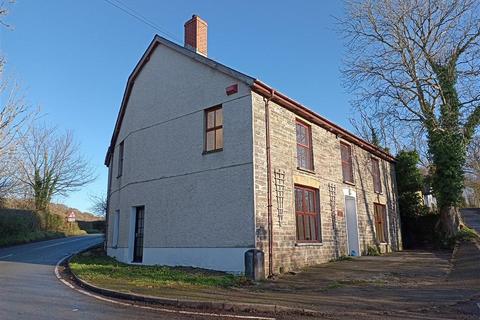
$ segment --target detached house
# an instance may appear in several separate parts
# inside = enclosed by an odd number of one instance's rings
[[[244,253],[251,249],[262,250],[264,257],[264,268],[267,275],[325,262],[343,255],[363,255],[372,247],[384,252],[401,249],[400,227],[395,178],[395,160],[390,154],[331,122],[294,100],[256,79],[225,66],[207,57],[207,23],[196,15],[185,24],[185,45],[181,46],[156,35],[129,78],[105,162],[109,169],[107,250],[109,255],[127,263],[194,266],[234,272],[244,272]]]

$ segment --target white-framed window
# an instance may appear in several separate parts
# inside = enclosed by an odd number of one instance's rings
[[[120,214],[120,210],[115,210],[112,221],[113,225],[112,243],[112,247],[116,247],[115,248],[118,246],[119,236],[119,232]]]
[[[122,176],[123,172],[124,158],[124,141],[122,141],[119,146],[119,150],[118,167],[117,178]]]

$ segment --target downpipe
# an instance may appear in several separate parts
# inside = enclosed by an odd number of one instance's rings
[[[268,98],[264,98],[265,106],[265,119],[266,141],[267,175],[267,206],[268,228],[268,255],[269,267],[268,276],[269,278],[273,276],[273,225],[272,202],[272,188],[271,165],[271,156],[270,133],[270,126],[269,107],[269,103],[274,96],[276,92],[272,89]]]

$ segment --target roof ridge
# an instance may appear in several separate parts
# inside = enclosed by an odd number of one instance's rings
[[[277,101],[282,106],[306,118],[312,118],[314,123],[331,131],[345,139],[386,160],[391,161],[396,161],[394,157],[383,149],[368,142],[331,121],[291,98],[277,91],[274,91],[272,87],[255,78],[238,71],[219,62],[192,51],[174,42],[156,34],[146,50],[128,78],[114,130],[107,152],[104,164],[108,166],[120,129],[133,85],[137,76],[145,65],[149,60],[152,53],[160,43],[173,50],[189,57],[195,60],[241,81],[248,85],[254,91],[267,97],[273,90],[277,95]]]

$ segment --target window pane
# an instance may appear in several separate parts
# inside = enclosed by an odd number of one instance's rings
[[[307,150],[303,147],[297,145],[297,166],[301,168],[307,168]]]
[[[354,181],[353,177],[352,162],[351,154],[351,150],[349,145],[341,144],[341,151],[342,165],[342,169],[343,177],[344,181],[352,182]]]
[[[310,196],[310,192],[306,190],[304,192],[304,197],[305,201],[304,203],[305,207],[304,208],[304,212],[309,212],[309,206]]]
[[[307,206],[306,211],[311,212],[315,212],[314,203],[314,193],[311,191],[306,191],[306,204]]]
[[[112,245],[117,248],[119,236],[119,222],[120,218],[119,214],[119,210],[117,210],[114,212],[113,219],[114,223],[113,236],[113,241]]]
[[[348,145],[341,144],[341,153],[342,161],[349,162],[350,162],[350,150]]]
[[[296,211],[303,211],[302,197],[302,193],[303,193],[301,189],[296,188],[295,191],[295,205]]]
[[[122,141],[119,146],[119,151],[118,168],[118,176],[120,176],[123,174],[123,170],[124,154],[124,141]]]
[[[215,148],[218,149],[223,148],[223,128],[222,128],[215,130],[216,134],[216,143]]]
[[[343,173],[343,177],[345,181],[347,181],[351,182],[353,180],[352,177],[351,167],[349,163],[343,163],[342,165]]]
[[[309,170],[313,170],[312,161],[312,156],[310,150],[311,149],[306,149],[306,158],[305,156],[306,163],[304,168]]]
[[[351,163],[346,163],[345,166],[345,180],[351,182],[353,182],[353,174],[352,170]]]
[[[296,128],[296,135],[297,143],[299,143],[305,145],[309,145],[309,141],[307,133],[308,133],[306,127],[302,125],[297,123]]]
[[[315,220],[316,220],[314,216],[309,216],[310,222],[310,229],[311,239],[314,240],[318,240],[317,238],[317,234],[315,228],[316,230],[316,225]]]
[[[211,111],[207,112],[207,129],[212,128],[215,126],[215,122],[214,117],[215,117],[215,113],[214,111]]]
[[[214,150],[215,146],[215,131],[208,131],[206,134],[206,151],[209,151]]]
[[[305,235],[305,240],[312,240],[310,232],[310,220],[308,216],[305,216],[304,218],[305,230],[306,234]]]
[[[319,213],[318,214],[315,219],[316,223],[315,227],[316,233],[316,240],[321,241],[322,239],[322,234],[321,217]]]
[[[381,193],[382,190],[380,173],[379,162],[377,159],[372,159],[372,163],[373,167],[372,169],[373,173],[374,191],[378,193]]]
[[[215,125],[216,126],[222,126],[223,124],[223,112],[221,108],[215,111],[216,114]]]
[[[343,180],[346,181],[347,179],[347,164],[343,162],[342,163],[342,172]]]
[[[303,216],[301,215],[297,215],[297,230],[298,240],[305,240],[303,220]]]

